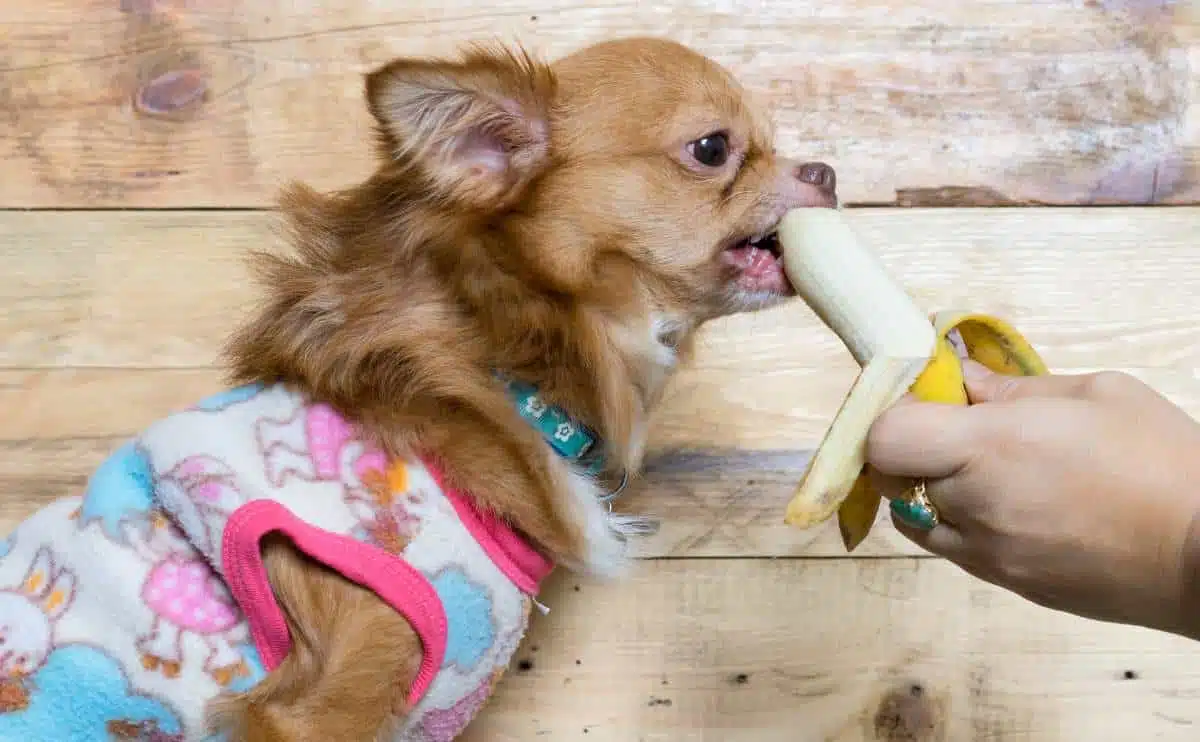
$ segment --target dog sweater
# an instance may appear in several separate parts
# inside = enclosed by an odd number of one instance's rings
[[[222,739],[203,727],[204,705],[222,690],[245,691],[281,662],[290,647],[289,631],[268,582],[259,547],[264,535],[282,531],[301,551],[375,592],[408,620],[423,644],[422,662],[396,742],[443,742],[456,737],[484,704],[524,635],[537,589],[553,566],[510,529],[443,484],[437,468],[422,460],[391,460],[365,443],[352,426],[327,405],[311,403],[285,386],[252,385],[229,390],[161,419],[112,454],[93,474],[84,493],[51,503],[20,524],[0,549],[0,740],[79,742],[122,739],[160,742]]]

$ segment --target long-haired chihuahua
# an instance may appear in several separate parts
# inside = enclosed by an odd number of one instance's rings
[[[37,706],[41,672],[113,672],[120,698],[92,697],[109,686],[79,678],[80,704],[106,703],[107,733],[125,739],[197,739],[209,730],[250,742],[389,740],[438,742],[456,737],[483,705],[524,634],[539,585],[554,566],[614,577],[627,567],[626,543],[645,523],[611,513],[605,502],[640,470],[649,420],[673,372],[688,359],[696,330],[714,318],[774,306],[794,295],[782,268],[774,229],[787,209],[837,206],[833,169],[777,155],[770,122],[729,73],[707,57],[665,39],[622,39],[589,46],[549,64],[505,48],[473,47],[454,60],[396,59],[366,76],[366,103],[378,127],[378,167],[363,183],[328,195],[294,184],[281,197],[290,250],[253,256],[265,299],[225,348],[235,385],[149,427],[102,465],[83,495],[48,506],[18,527],[0,573],[0,675],[17,714]],[[40,728],[26,738],[68,738]]]

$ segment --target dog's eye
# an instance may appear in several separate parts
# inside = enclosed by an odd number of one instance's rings
[[[692,142],[688,146],[689,153],[701,164],[711,167],[718,167],[724,164],[728,160],[729,146],[728,136],[722,132],[715,132]]]

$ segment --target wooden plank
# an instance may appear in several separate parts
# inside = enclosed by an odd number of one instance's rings
[[[618,502],[619,509],[647,514],[661,521],[659,532],[634,544],[640,557],[799,556],[839,556],[845,554],[833,521],[805,532],[783,525],[782,514],[811,454],[849,385],[849,380],[812,371],[788,376],[789,387],[755,384],[756,392],[742,401],[721,397],[721,388],[741,383],[734,377],[698,396],[708,402],[669,403],[651,431],[647,472]],[[0,408],[6,411],[0,430],[0,534],[55,497],[80,491],[96,466],[127,437],[169,411],[187,406],[220,388],[220,374],[211,370],[121,370],[67,369],[29,372],[0,371]],[[1190,372],[1141,368],[1138,375],[1200,417],[1200,387]],[[922,553],[894,530],[886,512],[880,514],[880,529],[854,553],[869,556]],[[771,411],[772,400],[786,400],[791,415]]]
[[[887,4],[866,0],[766,3],[743,0],[676,0],[665,5],[623,0],[582,4],[561,0],[415,0],[403,3],[325,2],[304,13],[285,0],[263,0],[250,7],[230,0],[50,0],[8,4],[0,14],[0,158],[10,166],[0,184],[0,207],[259,206],[270,203],[281,180],[303,177],[321,188],[341,186],[367,172],[367,116],[361,101],[361,73],[397,54],[443,54],[465,40],[492,39],[520,42],[550,59],[591,42],[619,35],[656,34],[687,42],[729,66],[776,111],[783,150],[836,165],[844,197],[851,201],[918,206],[1021,203],[1194,203],[1200,200],[1200,27],[1194,2],[1121,0],[978,0],[957,5],[936,0]]]
[[[1064,209],[847,210],[853,226],[922,305],[931,308],[966,307],[1003,314],[1021,326],[1056,368],[1114,367],[1193,368],[1200,365],[1200,319],[1194,311],[1200,290],[1200,208]],[[0,265],[21,267],[0,273],[0,368],[99,367],[206,367],[212,365],[217,347],[258,290],[247,284],[242,257],[248,249],[274,244],[272,213],[185,212],[9,212],[0,214]],[[804,369],[829,370],[842,378],[853,370],[849,355],[798,301],[780,309],[721,320],[705,333],[697,368],[703,373],[754,374],[755,383],[790,384],[787,374]],[[752,385],[734,385],[723,393],[757,396]]]
[[[1175,637],[1083,620],[1043,609],[976,581],[939,560],[740,561],[645,562],[632,582],[606,587],[560,575],[545,592],[550,615],[539,616],[493,700],[468,731],[464,742],[512,742],[543,739],[588,742],[1072,742],[1083,740],[1194,741],[1200,721],[1200,646]]]
[[[20,270],[4,270],[0,278],[0,365],[28,367],[81,366],[203,366],[211,364],[220,341],[252,296],[241,259],[247,250],[270,241],[270,217],[262,214],[185,212],[163,214],[110,212],[0,213],[0,258],[5,266],[19,266]]]

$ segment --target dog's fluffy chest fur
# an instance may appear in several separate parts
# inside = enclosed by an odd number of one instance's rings
[[[552,566],[512,531],[473,508],[468,499],[441,486],[438,470],[415,460],[391,460],[362,442],[350,425],[326,405],[311,405],[285,387],[237,387],[164,419],[114,453],[93,476],[86,494],[52,503],[17,528],[0,560],[0,617],[9,650],[25,655],[23,670],[1,678],[15,707],[0,715],[1,738],[67,739],[62,720],[90,720],[96,739],[113,729],[157,729],[168,740],[201,738],[205,702],[223,690],[246,690],[283,659],[288,647],[287,627],[269,589],[257,546],[264,535],[280,529],[313,558],[374,589],[410,621],[424,645],[424,663],[409,700],[417,702],[392,740],[431,742],[453,739],[484,703],[525,632],[534,595]]]

